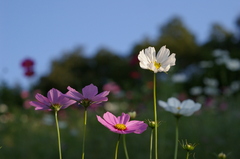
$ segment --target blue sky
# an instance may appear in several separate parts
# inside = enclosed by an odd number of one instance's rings
[[[26,88],[32,82],[42,75],[49,71],[51,62],[54,59],[61,57],[62,53],[73,50],[79,46],[83,46],[87,56],[90,56],[102,47],[106,47],[115,52],[122,55],[126,55],[134,44],[140,41],[145,37],[153,39],[159,34],[159,27],[166,23],[172,16],[179,16],[191,32],[196,36],[198,41],[200,42],[205,40],[213,23],[219,23],[228,30],[233,31],[236,29],[234,24],[237,17],[240,13],[240,0],[225,1],[215,0],[210,1],[208,0],[195,1],[189,0],[182,1],[138,0],[127,0],[119,1],[113,0],[89,1],[71,0],[67,1],[51,0],[44,0],[38,1],[30,0],[14,1],[0,0],[0,81],[5,80],[9,85],[20,84]],[[36,73],[35,79],[30,80],[23,77],[23,70],[20,65],[21,61],[28,57],[34,59],[36,63],[35,69]]]

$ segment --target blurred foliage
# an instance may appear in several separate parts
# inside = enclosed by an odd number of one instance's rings
[[[17,107],[21,108],[23,101],[23,100],[20,95],[21,91],[21,88],[19,86],[11,87],[8,86],[7,83],[3,82],[0,85],[0,104],[3,104],[8,105],[12,107]]]

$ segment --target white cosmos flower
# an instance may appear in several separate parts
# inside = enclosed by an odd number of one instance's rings
[[[173,97],[172,97],[170,98],[169,98],[167,102],[166,102],[159,100],[158,103],[159,105],[167,111],[168,111],[176,115],[177,116],[191,116],[194,112],[198,111],[201,107],[201,104],[199,103],[195,103],[193,100],[189,99],[185,100],[182,102],[181,102],[177,99]]]
[[[167,46],[162,46],[157,55],[154,47],[149,47],[143,50],[141,50],[138,56],[138,58],[140,62],[140,67],[144,69],[148,69],[154,72],[154,73],[161,72],[167,72],[170,68],[170,67],[175,65],[176,57],[175,59],[175,55],[173,52],[170,56],[170,50],[165,47]]]

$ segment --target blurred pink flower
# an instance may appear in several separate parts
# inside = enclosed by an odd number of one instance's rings
[[[20,95],[22,99],[25,99],[29,97],[29,92],[27,91],[22,91]]]
[[[141,75],[140,74],[140,73],[136,71],[132,71],[131,73],[130,71],[130,77],[134,79],[139,79]]]
[[[22,64],[21,62],[22,67],[28,68],[26,67],[32,67],[34,65],[34,61],[32,59],[26,58],[28,59],[23,60]]]
[[[34,71],[33,67],[34,65],[34,61],[31,59],[27,59],[23,60],[23,62],[21,64],[21,65],[24,69],[24,75],[28,77],[30,77],[34,75]]]
[[[69,86],[66,88],[69,90],[65,95],[65,97],[69,98],[78,102],[78,103],[86,108],[90,106],[94,107],[102,103],[103,102],[108,100],[108,98],[106,97],[109,93],[109,91],[105,91],[99,94],[98,93],[98,89],[95,85],[91,84],[87,86],[85,86],[82,90],[82,94],[77,91]]]
[[[106,91],[110,91],[111,93],[116,94],[120,93],[121,89],[119,85],[114,82],[110,82],[108,83],[103,86],[103,90]]]
[[[30,102],[30,100],[25,100],[23,104],[23,106],[25,109],[29,109],[31,107]]]
[[[30,101],[29,104],[35,107],[35,110],[54,110],[59,111],[60,109],[64,109],[75,103],[76,101],[70,99],[65,97],[63,93],[62,93],[58,90],[54,88],[48,91],[47,96],[47,97],[44,96],[38,93],[35,96],[35,98],[39,101]]]
[[[122,134],[126,134],[131,133],[140,134],[144,132],[147,129],[148,125],[142,121],[133,120],[129,121],[130,119],[130,115],[128,114],[122,113],[122,115],[117,117],[112,114],[113,113],[107,112],[103,115],[103,118],[102,118],[99,116],[97,116],[98,121],[103,125],[109,129],[111,131],[115,133]]]
[[[30,77],[34,75],[34,72],[32,68],[28,68],[29,69],[26,69],[24,74],[26,75],[24,76]]]

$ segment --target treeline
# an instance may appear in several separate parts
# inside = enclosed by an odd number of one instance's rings
[[[49,73],[41,76],[37,82],[31,88],[32,91],[38,89],[44,94],[53,87],[65,92],[68,85],[80,91],[85,85],[92,83],[96,85],[101,89],[103,85],[109,82],[115,82],[124,90],[137,90],[142,84],[152,80],[152,75],[150,71],[140,69],[137,58],[138,52],[150,46],[156,47],[157,52],[161,46],[165,45],[170,49],[171,53],[176,53],[176,66],[173,67],[169,73],[170,75],[181,72],[185,72],[189,70],[189,66],[196,66],[203,61],[214,61],[213,51],[217,49],[227,50],[231,58],[240,59],[240,16],[236,21],[236,31],[232,32],[227,30],[219,24],[213,24],[207,41],[201,44],[198,43],[195,36],[185,25],[180,17],[174,17],[168,21],[165,25],[161,26],[159,30],[159,34],[153,38],[145,38],[131,48],[129,48],[129,53],[123,53],[128,56],[122,56],[105,48],[100,49],[91,57],[86,57],[85,54],[84,49],[81,47],[63,54],[61,57],[52,61]],[[183,83],[181,89],[188,89],[195,84],[200,85],[202,84],[202,79],[207,75],[208,77],[221,79],[219,73],[224,74],[233,79],[227,79],[227,82],[223,83],[220,80],[220,85],[229,85],[236,77],[236,70],[232,72],[222,67],[211,66],[213,67],[200,74],[196,71],[203,71],[196,69],[191,72],[196,73],[195,77],[191,75],[191,82]],[[4,96],[5,87],[1,87],[0,103],[4,103],[10,99]]]

